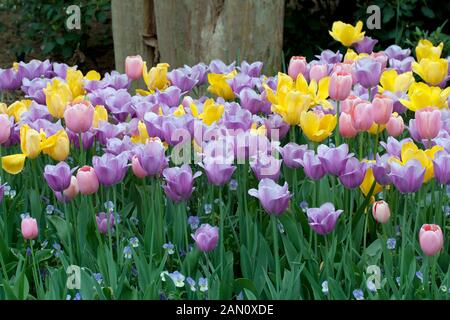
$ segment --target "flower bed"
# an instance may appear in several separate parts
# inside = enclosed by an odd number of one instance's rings
[[[139,56],[127,57],[125,75],[113,71],[102,76],[94,70],[84,74],[75,67],[47,61],[21,62],[0,72],[0,88],[3,95],[19,89],[24,97],[8,106],[0,103],[1,180],[0,185],[0,229],[1,299],[390,299],[419,298],[449,299],[448,232],[450,164],[450,129],[448,60],[441,58],[442,47],[423,39],[415,49],[415,59],[409,50],[394,45],[374,53],[375,40],[364,35],[361,22],[354,26],[336,22],[329,34],[347,48],[344,54],[327,50],[308,63],[304,57],[292,57],[287,71],[272,77],[261,74],[262,62],[226,64],[220,60],[174,69],[164,62],[149,69]],[[140,77],[147,87],[136,88]]]

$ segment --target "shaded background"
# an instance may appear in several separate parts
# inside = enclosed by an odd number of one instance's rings
[[[7,68],[15,61],[46,58],[78,65],[81,70],[97,69],[101,73],[115,69],[111,6],[111,0],[81,0],[75,1],[53,0],[36,1],[22,0],[0,0],[0,67]],[[441,41],[445,43],[443,56],[448,56],[450,47],[449,27],[447,21],[450,14],[450,2],[440,1],[408,0],[368,1],[302,0],[286,0],[284,6],[283,49],[283,58],[287,61],[291,55],[304,55],[310,60],[322,50],[328,48],[337,50],[339,46],[327,33],[334,21],[340,20],[353,24],[358,20],[365,22],[368,16],[366,10],[369,5],[380,5],[382,19],[381,30],[366,30],[366,34],[381,40],[374,49],[378,50],[394,43],[404,46],[413,47],[420,38],[427,38],[436,43]],[[64,8],[73,4],[80,4],[82,29],[78,31],[67,31],[65,24],[67,16]],[[228,1],[248,1],[246,0],[224,0]]]

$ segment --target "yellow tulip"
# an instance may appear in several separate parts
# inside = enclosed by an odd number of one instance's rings
[[[144,123],[141,121],[139,121],[138,126],[138,135],[134,136],[131,137],[131,141],[134,143],[140,143],[144,144],[148,141],[150,137],[149,137],[147,129],[145,123]]]
[[[413,62],[412,66],[412,70],[422,78],[426,82],[431,85],[437,85],[441,83],[446,77],[448,72],[448,61],[445,59],[433,59],[433,60],[426,58],[422,58],[419,63]]]
[[[319,105],[326,109],[333,109],[332,105],[327,99],[329,95],[329,90],[328,92],[330,77],[324,77],[317,83],[314,79],[310,81],[309,85],[301,72],[297,78],[295,84],[296,89],[302,93],[309,95],[311,99],[310,103],[310,107],[314,106]]]
[[[90,70],[85,76],[84,79],[89,80],[94,80],[98,81],[101,80],[101,74],[94,70]]]
[[[421,109],[431,106],[436,107],[440,109],[448,107],[447,99],[450,94],[450,87],[443,90],[438,87],[433,87],[421,82],[411,84],[408,93],[409,100],[402,99],[398,100],[407,108],[414,112]]]
[[[67,70],[66,81],[72,93],[72,97],[75,98],[84,95],[85,92],[84,87],[84,81],[83,83],[84,78],[82,72],[78,70],[76,70],[72,68],[68,68]]]
[[[360,189],[366,197],[369,193],[373,183],[375,182],[375,178],[373,174],[373,171],[371,167],[368,167],[366,171],[364,179],[360,186]],[[374,195],[382,191],[382,187],[380,184],[376,183],[373,191],[373,195]],[[375,161],[371,160],[363,160],[364,162],[371,163],[375,163]]]
[[[170,65],[166,63],[159,63],[156,67],[152,67],[148,72],[146,61],[143,64],[143,78],[145,82],[150,93],[154,92],[156,89],[161,90],[165,89],[169,84],[167,77],[168,69]]]
[[[349,48],[348,48],[346,53],[344,57],[344,61],[355,61],[361,59],[361,58],[369,56],[367,53],[359,53],[361,54],[356,53],[353,49]]]
[[[320,142],[330,136],[335,128],[337,123],[337,116],[330,114],[325,114],[322,112],[309,111],[301,113],[300,125],[306,137],[310,140],[316,142]]]
[[[98,128],[99,124],[100,121],[104,121],[107,122],[108,120],[108,115],[107,111],[105,107],[101,105],[96,105],[94,111],[93,124],[93,128]]]
[[[362,32],[363,23],[360,21],[357,22],[356,26],[353,26],[350,24],[343,23],[342,21],[333,22],[332,29],[329,33],[335,40],[341,42],[343,45],[348,47],[354,43],[363,40],[365,32]]]
[[[222,117],[224,110],[224,106],[221,104],[216,104],[214,100],[212,99],[207,99],[204,103],[203,108],[203,112],[199,115],[199,119],[202,119],[204,124],[208,125],[208,126],[217,121]]]
[[[23,154],[14,154],[16,155],[11,155],[2,157],[2,166],[3,170],[10,174],[16,175],[22,171],[24,167],[26,156]]]
[[[377,124],[374,122],[367,132],[368,132],[373,135],[380,134],[386,127],[386,125],[381,125]]]
[[[27,157],[31,159],[38,157],[41,151],[40,142],[41,144],[41,136],[38,131],[31,128],[26,124],[20,128],[20,140],[22,153]]]
[[[41,146],[43,153],[49,155],[53,159],[57,161],[61,161],[65,160],[68,156],[70,151],[70,142],[67,133],[63,128],[56,133],[48,138],[44,138],[41,144]]]
[[[264,82],[263,86],[267,95],[267,99],[274,105],[280,104],[284,104],[284,100],[288,92],[289,92],[294,89],[294,82],[292,78],[286,74],[279,72],[277,77],[278,83],[277,81],[277,86],[276,93],[265,83]]]
[[[185,115],[186,113],[185,109],[184,109],[183,105],[179,105],[179,106],[173,113],[173,115],[177,117],[181,117]]]
[[[395,69],[390,69],[383,72],[381,76],[380,81],[379,92],[382,93],[386,90],[392,92],[406,92],[409,88],[415,81],[412,72],[406,72],[399,75]]]
[[[302,112],[307,111],[310,105],[311,101],[310,95],[301,92],[297,90],[290,90],[283,99],[278,99],[280,104],[272,104],[272,111],[280,114],[285,122],[291,125],[296,125],[300,124],[300,120]]]
[[[432,59],[439,59],[442,53],[442,52],[444,45],[442,41],[438,46],[433,46],[433,45],[429,40],[423,39],[422,40],[421,39],[416,47],[416,53],[417,61],[421,62],[420,61],[425,58]]]
[[[22,100],[16,101],[10,105],[7,109],[7,113],[9,116],[13,116],[16,122],[19,122],[23,113],[29,110],[29,106],[31,105],[32,101],[33,100],[26,99]]]
[[[72,92],[68,84],[57,79],[53,79],[51,83],[50,82],[44,90],[43,90],[46,96],[46,103],[49,111],[51,115],[55,118],[63,118],[65,109],[68,103],[72,101],[73,97]]]
[[[208,74],[208,80],[209,84],[208,91],[227,100],[234,99],[235,96],[230,85],[226,81],[232,79],[236,76],[237,72],[238,71],[234,70],[227,74],[216,74],[212,73]]]

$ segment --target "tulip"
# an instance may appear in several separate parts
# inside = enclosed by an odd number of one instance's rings
[[[313,150],[309,150],[304,153],[303,158],[299,163],[302,165],[306,176],[313,180],[320,180],[326,173],[323,165],[321,161],[318,156],[315,155]]]
[[[167,78],[168,69],[170,64],[164,63],[157,63],[156,67],[152,67],[148,72],[147,69],[147,65],[145,61],[142,68],[143,78],[146,85],[150,92],[154,92],[156,89],[160,90],[164,89],[168,86],[169,82]]]
[[[110,186],[118,183],[123,180],[127,171],[128,153],[123,153],[116,156],[109,153],[105,153],[102,157],[94,156],[92,161],[94,169],[100,183],[106,186]]]
[[[396,137],[402,134],[404,130],[405,125],[404,124],[403,118],[396,113],[392,114],[386,126],[387,131],[390,136]]]
[[[378,42],[378,40],[374,39],[370,38],[372,37],[365,36],[363,39],[355,43],[354,44],[355,49],[359,52],[357,53],[368,53],[368,54],[372,53],[374,47]]]
[[[421,248],[425,255],[429,256],[433,256],[443,249],[444,241],[443,233],[439,225],[433,224],[424,224],[421,228],[419,232],[419,240]]]
[[[21,154],[14,154],[16,155],[11,155],[3,157],[2,158],[2,169],[6,171],[6,172],[10,174],[15,175],[19,173],[23,170],[25,162],[26,156],[27,155]]]
[[[425,39],[421,39],[416,47],[416,52],[417,60],[420,61],[425,58],[427,58],[433,60],[439,59],[442,53],[442,52],[444,45],[442,41],[438,46],[433,46],[433,45],[429,40]]]
[[[99,181],[95,171],[93,167],[87,166],[83,166],[83,167],[79,169],[76,176],[80,193],[84,195],[89,195],[93,194],[97,192],[99,188]]]
[[[287,167],[295,169],[296,169],[302,166],[300,162],[303,158],[303,156],[307,150],[307,145],[299,145],[293,142],[290,142],[287,144],[282,148],[280,150],[283,160],[284,163]]]
[[[125,60],[125,72],[130,79],[135,80],[139,79],[142,75],[143,69],[143,61],[141,56],[139,55],[135,55],[137,56],[127,56]]]
[[[446,185],[450,184],[450,154],[447,153],[443,151],[438,151],[440,152],[436,153],[434,159],[432,160],[434,168],[434,174],[436,181],[444,185]]]
[[[385,223],[389,220],[390,216],[391,215],[389,206],[385,201],[381,200],[375,202],[372,207],[372,214],[375,220],[380,223],[384,224]]]
[[[219,120],[222,116],[224,112],[224,105],[220,104],[216,104],[213,99],[207,99],[204,103],[203,107],[203,111],[198,117],[198,118],[203,120],[203,124],[204,123],[209,126],[210,125]]]
[[[353,156],[348,153],[348,144],[343,144],[336,148],[330,148],[326,145],[323,144],[318,146],[317,153],[319,158],[324,168],[326,173],[332,174],[338,177],[344,171],[347,160]]]
[[[70,149],[70,143],[69,138],[67,133],[63,128],[53,135],[47,138],[44,135],[41,145],[42,150],[44,154],[48,154],[51,158],[57,161],[64,161],[68,157]]]
[[[99,126],[99,122],[102,121],[107,122],[108,120],[108,115],[107,111],[105,107],[101,105],[96,105],[94,109],[94,114],[92,123],[92,127],[94,128],[98,128]]]
[[[348,114],[352,114],[356,105],[362,102],[368,102],[354,95],[351,95],[341,102],[341,111],[346,113]]]
[[[133,174],[137,177],[141,179],[143,179],[148,175],[147,173],[142,167],[136,154],[132,158],[132,168]]]
[[[434,108],[427,108],[416,111],[415,116],[415,120],[416,128],[418,132],[422,139],[431,139],[435,138],[438,134],[441,128],[442,124],[441,119],[441,115],[440,111]]]
[[[392,181],[389,175],[391,170],[390,167],[390,160],[391,156],[387,153],[381,156],[381,158],[377,153],[376,158],[376,163],[372,164],[373,175],[377,183],[381,185],[388,185],[392,183]]]
[[[375,87],[379,83],[382,71],[382,64],[374,59],[366,57],[359,60],[355,62],[354,69],[354,74],[359,84],[365,88],[368,89]]]
[[[73,98],[72,92],[68,84],[57,79],[53,79],[51,83],[50,82],[44,90],[43,88],[46,98],[46,104],[51,115],[56,118],[64,118],[64,113],[66,106]]]
[[[352,115],[352,124],[355,129],[359,131],[365,131],[369,130],[372,126],[373,122],[373,105],[369,103],[363,102],[356,104],[355,106]]]
[[[321,142],[332,134],[336,126],[337,120],[337,116],[330,114],[325,114],[321,111],[309,111],[301,113],[300,125],[306,137],[310,140],[316,142]]]
[[[430,107],[431,106],[440,109],[444,109],[448,107],[447,99],[450,94],[450,90],[442,90],[438,87],[431,87],[424,83],[420,82],[416,82],[410,85],[408,90],[408,94],[409,100],[403,99],[398,99],[404,106],[412,111],[416,112],[418,110]]]
[[[189,199],[192,193],[196,189],[193,187],[194,179],[200,176],[202,172],[196,172],[193,176],[190,166],[187,164],[185,164],[180,167],[166,168],[162,174],[164,178],[165,184],[163,187],[165,193],[172,201],[176,202],[180,202]]]
[[[11,122],[9,118],[6,114],[0,114],[0,144],[2,144],[9,140],[9,139],[11,132]]]
[[[273,156],[268,155],[264,153],[260,153],[254,160],[250,162],[250,166],[256,177],[259,181],[265,178],[271,179],[275,181],[279,179],[282,160],[274,158]]]
[[[25,154],[28,158],[33,159],[39,156],[41,152],[41,136],[38,131],[32,129],[26,124],[21,127],[20,132],[20,140],[22,153]]]
[[[163,145],[160,140],[152,140],[147,142],[144,146],[136,151],[136,154],[140,164],[148,176],[160,175],[164,169],[169,164],[165,155],[165,150]]]
[[[328,234],[334,230],[338,218],[342,214],[343,210],[335,210],[333,203],[325,203],[318,208],[311,208],[307,209],[308,222],[311,227],[316,233],[320,235],[324,235]]]
[[[389,175],[393,183],[398,190],[402,193],[413,193],[419,190],[422,185],[424,181],[425,169],[418,160],[411,159],[403,165],[396,162],[391,162],[391,172]]]
[[[294,90],[287,93],[283,103],[279,105],[275,103],[272,107],[272,110],[277,113],[280,114],[285,122],[291,125],[295,125],[299,124],[302,112],[307,110],[311,101],[311,97],[298,91]]]
[[[318,63],[312,65],[309,72],[309,76],[310,80],[314,80],[317,82],[321,81],[320,80],[328,75],[328,68],[327,64],[322,64]]]
[[[107,214],[103,212],[100,213],[96,215],[96,222],[99,233],[104,234],[108,233],[108,230],[112,230],[115,224],[114,214],[113,213],[109,213]]]
[[[215,249],[217,246],[219,238],[219,229],[208,224],[202,224],[195,232],[192,236],[195,242],[198,249],[203,252],[209,252]]]
[[[376,183],[372,167],[375,161],[370,161],[364,160],[368,164],[367,167],[363,182],[361,183],[360,188],[361,192],[367,197],[371,189],[374,182],[375,182],[375,186],[372,194],[376,194],[382,191],[382,186],[378,183]]]
[[[288,68],[288,75],[294,80],[296,80],[299,74],[303,74],[304,76],[307,66],[306,58],[302,56],[292,56]]]
[[[192,90],[198,82],[198,80],[182,68],[177,69],[173,70],[172,71],[168,73],[168,78],[172,85],[177,87],[183,92],[188,92]]]
[[[69,202],[75,198],[78,194],[79,193],[79,189],[77,180],[75,176],[72,176],[71,178],[69,187],[62,192],[55,192],[55,195],[58,201],[65,203]]]
[[[230,100],[235,98],[235,94],[230,86],[227,81],[233,79],[237,75],[237,71],[233,69],[230,73],[224,74],[209,73],[207,77],[208,77],[209,86],[207,90],[212,93],[226,100]]]
[[[363,22],[359,20],[355,26],[341,22],[341,21],[333,22],[332,29],[329,33],[335,40],[341,42],[344,46],[348,47],[357,42],[363,40],[365,32],[362,32]]]
[[[25,240],[31,240],[37,238],[38,234],[38,225],[36,219],[29,217],[27,217],[21,220],[21,231],[22,235]]]
[[[269,215],[274,215],[278,216],[282,214],[287,210],[291,196],[289,191],[287,182],[282,186],[278,185],[277,183],[270,179],[261,179],[258,185],[258,189],[251,189],[247,192],[252,196],[258,198],[262,206]]]
[[[366,168],[366,163],[360,162],[357,158],[351,157],[346,163],[344,169],[339,177],[340,181],[344,187],[352,189],[357,188],[363,181],[365,176]]]
[[[335,72],[331,75],[328,89],[329,93],[329,97],[334,100],[338,100],[341,101],[345,99],[349,96],[352,86],[353,81],[350,73],[344,72]]]
[[[66,162],[60,162],[56,165],[46,165],[44,169],[44,177],[48,184],[51,189],[56,192],[60,191],[64,191],[66,189],[70,186],[71,178],[72,173],[70,167]]]
[[[227,183],[228,183],[232,175],[236,169],[236,167],[232,165],[230,160],[225,158],[225,157],[221,155],[214,157],[208,157],[203,160],[203,163],[198,164],[205,170],[209,182],[214,185],[222,186]]]
[[[85,100],[79,103],[69,104],[66,108],[64,113],[64,117],[67,128],[76,133],[83,133],[88,131],[92,126],[94,115],[94,108],[90,102]]]
[[[84,77],[81,71],[73,68],[68,68],[67,71],[66,77],[65,79],[72,93],[72,97],[75,98],[81,96],[85,93],[84,86]]]
[[[346,138],[352,138],[356,136],[358,132],[353,126],[352,122],[352,118],[351,115],[344,112],[343,111],[340,115],[339,120],[339,131],[340,135]]]
[[[391,116],[393,111],[393,100],[385,96],[378,94],[377,94],[373,100],[372,103],[372,114],[373,120],[376,124],[380,124],[382,125],[387,124],[390,119]]]
[[[422,78],[426,82],[431,85],[435,86],[440,84],[447,77],[448,71],[448,61],[445,59],[440,59],[432,60],[427,58],[423,58],[419,63],[415,62],[412,63],[412,70]]]
[[[7,114],[10,116],[14,116],[14,120],[17,122],[21,121],[22,115],[26,113],[29,109],[32,102],[32,100],[19,100],[21,101],[16,101],[10,105],[7,109]]]

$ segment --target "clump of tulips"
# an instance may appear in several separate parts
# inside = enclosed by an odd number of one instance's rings
[[[1,179],[0,184],[0,224],[4,245],[20,253],[0,256],[9,267],[3,270],[0,297],[19,274],[33,278],[29,294],[41,299],[79,296],[80,292],[70,288],[54,290],[49,288],[56,280],[44,273],[69,264],[81,266],[90,291],[83,291],[85,299],[173,297],[195,299],[230,299],[235,297],[273,299],[352,298],[344,293],[357,292],[357,298],[449,298],[445,288],[449,269],[435,256],[449,257],[447,242],[450,169],[449,59],[441,58],[443,43],[435,46],[428,40],[420,40],[414,53],[395,45],[375,52],[377,41],[365,35],[361,21],[354,26],[335,21],[329,34],[346,48],[342,53],[325,50],[312,62],[301,56],[292,56],[286,72],[264,76],[262,62],[229,64],[219,60],[171,69],[166,62],[150,67],[138,56],[127,56],[124,74],[114,71],[101,76],[96,70],[84,73],[75,66],[34,60],[0,70],[0,92],[20,92],[21,98],[9,105],[0,102]],[[386,270],[381,289],[366,285],[366,266],[375,263]],[[423,275],[420,285],[410,288],[412,267]],[[32,274],[17,259],[18,255],[33,264]],[[133,82],[142,78],[146,87],[137,89]],[[113,295],[104,295],[109,287]]]

